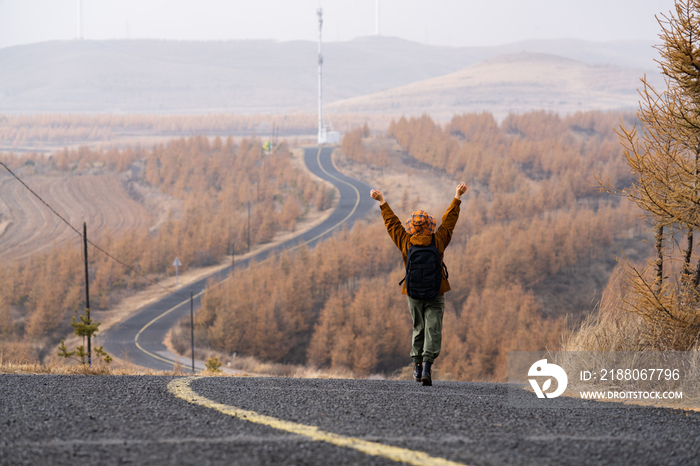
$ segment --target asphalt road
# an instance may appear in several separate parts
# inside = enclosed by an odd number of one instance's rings
[[[590,408],[592,402],[561,398],[549,407],[512,407],[507,384],[436,382],[432,388],[408,381],[352,380],[215,377],[193,379],[168,377],[110,376],[0,375],[0,465],[157,465],[180,464],[215,465],[301,464],[310,465],[347,464],[452,464],[483,465],[700,465],[700,413],[605,403],[605,409]],[[533,393],[517,392],[532,397]]]
[[[190,314],[189,290],[193,291],[196,296],[194,302],[195,311],[200,305],[200,294],[204,289],[208,280],[213,277],[224,278],[230,274],[231,266],[220,272],[192,284],[188,289],[184,289],[177,294],[169,295],[157,302],[145,307],[123,322],[114,326],[103,336],[98,335],[98,345],[102,344],[109,354],[126,359],[137,365],[159,370],[171,370],[177,358],[168,351],[163,342],[168,331],[183,317]],[[252,257],[258,262],[283,250],[296,247],[302,242],[312,247],[346,225],[349,226],[366,215],[375,203],[369,196],[370,187],[361,182],[348,177],[337,171],[330,160],[333,147],[305,148],[305,162],[310,171],[335,185],[340,192],[339,205],[326,221],[312,229],[274,248],[262,252]],[[236,268],[248,267],[249,258],[236,263]],[[188,366],[187,360],[184,358],[179,361]]]

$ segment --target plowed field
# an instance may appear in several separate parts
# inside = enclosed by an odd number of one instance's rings
[[[83,221],[87,222],[89,238],[95,238],[104,232],[116,233],[153,225],[154,221],[153,215],[142,205],[131,199],[116,175],[54,176],[37,176],[24,177],[25,183],[77,229],[82,230]],[[23,259],[35,253],[45,251],[56,245],[69,241],[79,244],[79,238],[73,231],[14,178],[3,177],[0,181],[0,261]]]

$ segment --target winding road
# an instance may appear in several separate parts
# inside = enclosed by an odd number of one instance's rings
[[[126,320],[112,327],[101,342],[107,352],[141,366],[158,370],[171,370],[176,362],[189,366],[188,359],[177,356],[169,352],[163,342],[169,330],[184,316],[190,313],[190,300],[183,289],[179,294],[167,295],[162,299],[145,307]],[[236,268],[247,267],[250,259],[260,261],[283,250],[296,248],[302,243],[312,247],[345,225],[349,226],[366,215],[375,203],[368,195],[370,187],[359,181],[348,177],[337,171],[331,161],[332,147],[313,148],[305,148],[304,159],[306,165],[311,172],[336,186],[340,194],[338,206],[327,220],[312,229],[268,250],[236,263]],[[190,288],[195,294],[194,305],[196,310],[200,305],[200,300],[207,281],[213,277],[222,279],[230,274],[231,266],[192,284]],[[204,368],[201,361],[195,364],[198,369]]]

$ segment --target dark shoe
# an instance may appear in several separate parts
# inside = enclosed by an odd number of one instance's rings
[[[423,386],[432,386],[431,371],[431,365],[433,364],[427,361],[423,361],[423,368],[422,372],[421,381]]]
[[[416,382],[421,382],[422,380],[422,376],[423,368],[422,363],[416,363],[413,375]]]

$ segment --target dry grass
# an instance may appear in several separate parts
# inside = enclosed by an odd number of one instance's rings
[[[117,358],[109,365],[99,362],[90,367],[71,360],[63,360],[54,355],[45,363],[30,360],[26,355],[6,358],[0,353],[0,374],[45,374],[68,375],[135,375],[158,376],[183,376],[192,374],[189,368],[175,362],[171,371],[162,371],[145,368],[132,363],[127,358],[123,359]],[[206,360],[217,356],[222,363],[221,370],[216,372],[204,371],[197,375],[224,377],[276,377],[342,379],[387,379],[383,374],[375,374],[365,377],[360,377],[352,371],[346,368],[322,369],[310,366],[264,362],[254,357],[229,355],[212,350],[198,349],[197,354],[198,360]],[[407,379],[409,373],[404,370],[392,375],[389,379],[402,380]],[[166,346],[174,353],[172,346],[167,337]]]
[[[230,361],[230,366],[227,364],[229,368],[254,374],[280,377],[301,378],[322,378],[345,379],[354,379],[358,378],[354,372],[346,368],[332,369],[321,369],[310,366],[275,363],[261,361],[253,357],[245,356],[247,357],[237,357]]]
[[[623,310],[619,306],[612,305],[589,314],[576,331],[571,333],[569,339],[564,342],[562,351],[642,351],[645,350],[638,337],[643,331],[646,324],[640,316]]]
[[[238,376],[283,377],[298,378],[319,378],[352,379],[360,378],[352,371],[346,368],[332,369],[321,369],[311,366],[266,362],[251,356],[240,356],[220,352],[210,348],[204,348],[198,347],[195,351],[196,358],[201,361],[216,357],[222,363],[221,370],[224,372],[211,375]],[[173,338],[180,340],[186,339],[189,343],[189,335],[177,335],[182,332],[187,333],[189,329],[177,324],[167,335],[164,343],[170,352],[183,356],[191,356],[177,350],[181,345],[173,344]]]
[[[0,373],[5,374],[43,374],[66,375],[171,375],[184,375],[183,371],[159,371],[148,369],[133,365],[117,366],[113,367],[109,365],[101,364],[90,366],[78,364],[65,364],[32,362],[20,363],[0,361]]]
[[[121,359],[116,359],[112,364],[96,363],[92,367],[71,361],[53,361],[46,363],[20,361],[22,362],[0,360],[0,374],[15,374],[36,375],[41,374],[64,375],[126,375],[149,376],[181,376],[190,375],[190,371],[180,364],[175,364],[171,371],[161,371],[142,367]],[[248,377],[254,375],[243,372],[214,372],[204,371],[198,375],[211,376],[225,376]]]
[[[628,311],[622,296],[603,302],[599,310],[588,315],[579,328],[565,341],[556,362],[564,365],[574,373],[584,370],[609,367],[627,368],[680,366],[682,376],[680,380],[673,384],[663,381],[656,383],[645,383],[643,387],[636,383],[626,387],[624,383],[610,381],[582,382],[577,379],[570,380],[567,392],[576,392],[580,390],[603,391],[621,389],[653,391],[682,391],[684,398],[680,400],[625,400],[629,404],[697,410],[700,403],[700,349],[697,345],[686,352],[662,351],[650,346],[644,336],[649,334],[649,322],[637,313]]]

